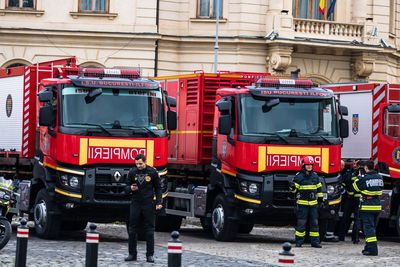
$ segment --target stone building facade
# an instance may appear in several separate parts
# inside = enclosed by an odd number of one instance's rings
[[[0,68],[74,56],[80,65],[85,66],[128,68],[139,68],[144,76],[155,76],[190,73],[196,70],[213,71],[216,24],[216,0],[15,0],[0,0]],[[331,14],[326,14],[333,0],[325,0],[325,16],[318,11],[319,0],[220,0],[218,70],[265,72],[284,74],[300,68],[302,75],[314,78],[318,83],[339,83],[355,81],[371,81],[400,83],[399,72],[400,0],[337,0]]]

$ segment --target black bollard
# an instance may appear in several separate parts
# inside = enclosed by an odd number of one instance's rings
[[[90,223],[89,230],[87,231],[86,240],[86,267],[97,267],[98,254],[99,234],[96,230],[96,224],[92,223]]]
[[[171,234],[172,240],[171,238],[168,242],[168,267],[181,267],[182,246],[182,242],[178,239],[179,235],[179,231],[173,231]]]
[[[29,228],[26,226],[27,222],[24,218],[20,222],[20,224],[17,229],[17,243],[16,254],[15,267],[25,267],[26,265],[27,252],[27,248],[29,233]]]
[[[290,252],[291,248],[291,243],[287,242],[286,242],[282,245],[283,249],[283,250],[280,254],[279,252],[278,266],[294,266],[294,253]]]

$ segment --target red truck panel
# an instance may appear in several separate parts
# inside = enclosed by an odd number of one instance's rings
[[[178,126],[177,130],[172,132],[168,145],[169,162],[183,164],[210,164],[212,155],[212,142],[214,117],[217,89],[224,87],[230,87],[234,84],[241,86],[250,85],[262,77],[272,76],[268,73],[232,72],[220,72],[216,74],[197,71],[195,74],[153,78],[160,81],[170,96],[176,97],[177,101],[177,108],[172,108],[177,111],[178,119]]]

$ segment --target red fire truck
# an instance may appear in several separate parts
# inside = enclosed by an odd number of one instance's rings
[[[380,215],[380,222],[381,226],[388,226],[396,229],[398,235],[400,235],[400,130],[400,84],[361,83],[363,84],[341,84],[325,85],[322,87],[331,89],[339,97],[342,104],[347,106],[352,120],[352,127],[349,137],[344,142],[342,150],[342,156],[345,160],[362,159],[371,159],[375,162],[377,171],[384,177],[384,189],[381,199],[383,210]]]
[[[139,78],[139,72],[135,70],[127,70],[88,68],[84,69],[76,67],[75,58],[71,58],[25,66],[0,70],[0,104],[3,108],[0,117],[0,127],[2,131],[0,138],[0,175],[18,180],[20,195],[18,202],[19,211],[27,214],[35,221],[36,232],[40,237],[49,238],[56,237],[61,228],[78,229],[84,228],[89,220],[99,222],[124,221],[128,220],[130,196],[124,192],[128,170],[134,163],[134,157],[139,153],[146,153],[148,165],[158,168],[164,188],[164,198],[166,194],[165,178],[167,159],[167,116],[169,129],[173,129],[176,124],[176,114],[167,108],[168,104],[174,102],[173,98],[167,97],[157,81]]]
[[[182,217],[189,216],[199,217],[205,230],[212,230],[215,238],[222,241],[234,240],[237,232],[246,233],[251,231],[255,223],[270,225],[287,225],[295,223],[295,195],[289,192],[288,183],[300,169],[302,157],[306,155],[314,156],[315,161],[314,170],[321,176],[327,205],[321,211],[325,218],[337,214],[339,204],[341,200],[340,179],[340,156],[342,140],[348,133],[348,123],[342,117],[346,112],[346,108],[339,105],[331,90],[314,87],[310,80],[274,77],[267,73],[223,72],[211,74],[198,71],[193,74],[154,78],[159,80],[170,96],[177,97],[178,128],[171,135],[168,146],[168,192],[166,212],[172,225],[179,227]]]

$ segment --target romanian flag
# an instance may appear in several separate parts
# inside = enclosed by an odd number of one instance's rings
[[[320,0],[319,5],[319,12],[322,12],[320,13],[325,14],[325,0]]]

